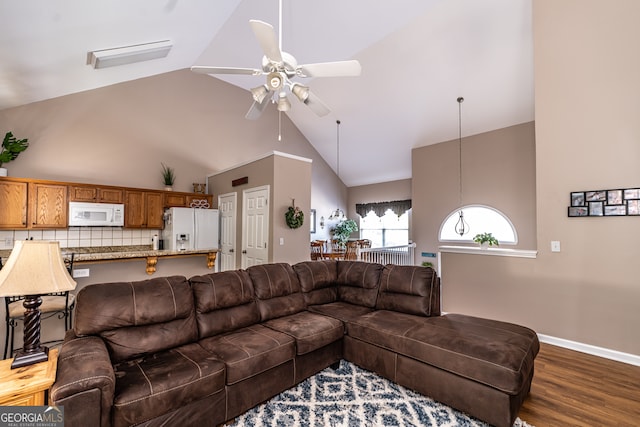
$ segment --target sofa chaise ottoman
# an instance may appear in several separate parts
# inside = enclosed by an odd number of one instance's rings
[[[456,314],[440,315],[440,281],[432,268],[373,264],[364,262],[324,260],[294,264],[278,263],[257,265],[250,268],[191,277],[160,277],[138,282],[105,283],[86,286],[77,294],[75,324],[67,336],[60,352],[57,378],[51,390],[51,402],[65,407],[65,426],[94,426],[217,425],[230,420],[343,358],[496,426],[511,426],[528,391],[534,374],[533,363],[540,346],[535,332],[523,326]]]

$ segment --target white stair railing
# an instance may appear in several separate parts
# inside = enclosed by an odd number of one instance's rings
[[[414,251],[416,246],[415,242],[410,244],[399,246],[372,248],[360,248],[358,252],[358,259],[362,261],[377,263],[385,265],[387,264],[404,265],[414,265]]]

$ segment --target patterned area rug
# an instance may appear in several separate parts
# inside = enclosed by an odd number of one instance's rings
[[[328,368],[301,383],[297,386],[280,394],[269,401],[252,409],[239,417],[227,426],[240,427],[283,427],[317,427],[322,426],[345,427],[394,426],[401,427],[440,426],[489,427],[485,423],[394,383],[343,360],[338,371]],[[534,427],[517,418],[514,427]]]

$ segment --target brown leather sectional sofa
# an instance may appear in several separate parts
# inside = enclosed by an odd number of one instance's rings
[[[485,421],[501,427],[511,426],[530,387],[539,345],[536,334],[530,329],[507,323],[454,314],[440,315],[440,280],[431,268],[330,260],[303,262],[292,266],[284,263],[260,265],[241,270],[191,277],[172,276],[137,282],[109,283],[86,286],[77,295],[74,329],[68,333],[59,356],[57,377],[50,394],[54,404],[64,406],[66,426],[217,425],[231,419],[343,358]]]

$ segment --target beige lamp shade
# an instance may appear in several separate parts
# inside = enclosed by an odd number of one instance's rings
[[[0,296],[40,295],[50,293],[67,291],[75,289],[76,283],[69,274],[62,257],[59,242],[55,241],[29,240],[16,242],[5,266],[0,271]]]

